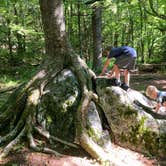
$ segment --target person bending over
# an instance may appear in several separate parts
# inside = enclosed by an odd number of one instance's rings
[[[135,69],[135,64],[137,56],[136,50],[133,48],[128,46],[124,46],[113,48],[110,47],[110,46],[106,48],[103,53],[105,53],[107,55],[107,59],[103,67],[102,71],[100,75],[104,75],[107,70],[107,68],[112,58],[115,58],[115,63],[114,63],[112,71],[109,73],[111,73],[110,77],[112,76],[116,78],[115,82],[116,84],[116,85],[120,86],[124,89],[127,90],[129,88],[130,84],[130,71]],[[121,84],[120,75],[121,74],[120,71],[122,68],[124,71],[124,83]]]
[[[156,88],[156,86],[149,85],[146,89],[146,96],[148,96],[148,97],[157,101],[157,106],[156,104],[155,111],[158,112],[160,108],[161,107],[165,107],[165,112],[166,110],[166,91],[161,91]]]

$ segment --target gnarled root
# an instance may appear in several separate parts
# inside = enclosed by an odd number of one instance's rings
[[[3,135],[0,139],[0,145],[4,145],[4,147],[0,153],[0,157],[1,159],[9,154],[9,153],[17,144],[21,142],[21,138],[24,136],[28,138],[30,147],[31,148],[35,151],[40,152],[53,154],[57,156],[65,156],[46,146],[42,147],[35,142],[34,140],[33,131],[37,131],[42,137],[44,137],[49,140],[56,141],[71,147],[78,148],[78,146],[60,139],[49,134],[49,132],[43,129],[36,126],[35,125],[35,112],[41,96],[41,89],[33,87],[30,87],[30,84],[24,88],[21,89],[18,94],[22,95],[17,97],[19,98],[16,98],[16,103],[7,109],[7,113],[5,112],[4,111],[1,115],[0,113],[0,118],[5,118],[11,110],[13,108],[15,108],[16,110],[15,114],[19,113],[18,112],[16,108],[15,106],[17,105],[17,101],[22,101],[23,96],[24,97],[23,93],[23,89],[27,91],[26,92],[24,91],[26,93],[27,97],[26,96],[26,101],[24,101],[24,108],[21,113],[19,119],[18,117],[17,122],[14,117],[13,126],[11,129],[8,133],[3,133]],[[30,82],[32,86],[32,84],[34,80]]]
[[[0,154],[0,160],[8,155],[9,153],[13,148],[15,146],[20,142],[22,137],[25,133],[26,131],[26,127],[23,128],[23,129],[17,137],[13,140],[4,148]]]
[[[111,152],[107,152],[103,150],[103,148],[94,142],[91,137],[87,136],[89,135],[85,133],[83,133],[80,138],[80,143],[83,148],[94,158],[98,160],[97,161],[103,165],[114,166],[120,166],[124,165],[125,166],[125,165],[124,163],[117,158],[116,158],[113,156],[112,156]],[[126,166],[128,165],[126,163],[126,165]]]
[[[42,128],[38,127],[34,127],[35,131],[39,133],[37,134],[39,134],[49,140],[52,140],[63,144],[74,148],[78,148],[78,146],[76,144],[70,143],[61,139],[54,136],[50,135],[50,133]]]
[[[77,113],[77,139],[82,147],[94,158],[98,160],[100,163],[104,164],[108,163],[111,164],[120,165],[117,161],[111,160],[110,159],[111,157],[108,151],[105,151],[105,149],[93,140],[93,138],[88,134],[87,121],[86,117],[87,111],[91,101],[97,101],[97,95],[90,91],[87,92],[85,92],[83,97],[82,98],[80,106]],[[95,135],[94,136],[95,138]]]
[[[57,156],[65,156],[59,153],[58,152],[46,147],[41,147],[37,146],[31,133],[28,133],[28,137],[30,146],[30,148],[37,152],[41,152],[46,153],[53,154]]]

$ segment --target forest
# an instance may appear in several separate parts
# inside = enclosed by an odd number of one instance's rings
[[[155,102],[146,96],[145,91],[147,86],[153,84],[162,91],[166,91],[166,6],[164,0],[48,0],[1,0],[0,9],[0,164],[6,162],[20,164],[14,160],[10,162],[6,156],[12,156],[15,152],[19,153],[25,151],[25,147],[34,151],[52,154],[56,156],[63,156],[63,154],[79,156],[83,153],[90,158],[96,159],[99,164],[108,166],[113,165],[126,166],[123,162],[115,159],[104,149],[106,140],[108,144],[114,143],[124,148],[128,148],[134,151],[145,155],[154,160],[159,165],[166,163],[166,159],[164,155],[166,151],[166,143],[165,145],[166,133],[165,129],[166,123],[166,113],[162,114],[154,112],[152,108]],[[98,78],[101,72],[106,59],[104,49],[108,46],[118,47],[123,46],[129,46],[135,48],[137,54],[136,65],[136,69],[131,75],[131,91],[127,92],[118,87],[110,85],[107,78]],[[105,140],[103,135],[106,131],[110,138]],[[113,65],[113,61],[109,66],[110,70]],[[136,109],[138,113],[134,113]]]

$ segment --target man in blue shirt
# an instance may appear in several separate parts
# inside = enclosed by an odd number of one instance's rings
[[[104,51],[107,55],[107,59],[102,70],[102,73],[99,75],[104,75],[110,62],[112,58],[115,58],[115,62],[112,69],[110,77],[112,76],[116,78],[116,79],[115,83],[120,86],[120,84],[123,89],[127,90],[129,88],[130,76],[130,70],[133,70],[135,67],[135,65],[137,54],[134,48],[127,46],[121,46],[123,47],[111,48],[109,47]],[[120,69],[124,69],[124,83],[121,85],[120,76]]]

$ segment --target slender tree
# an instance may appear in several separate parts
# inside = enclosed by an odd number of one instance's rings
[[[97,69],[101,68],[102,62],[102,30],[101,32],[102,23],[101,19],[102,15],[102,7],[100,6],[95,6],[93,7],[92,18],[92,26],[93,32],[92,30],[93,34],[93,70],[97,72],[95,73],[97,73],[101,72]]]

